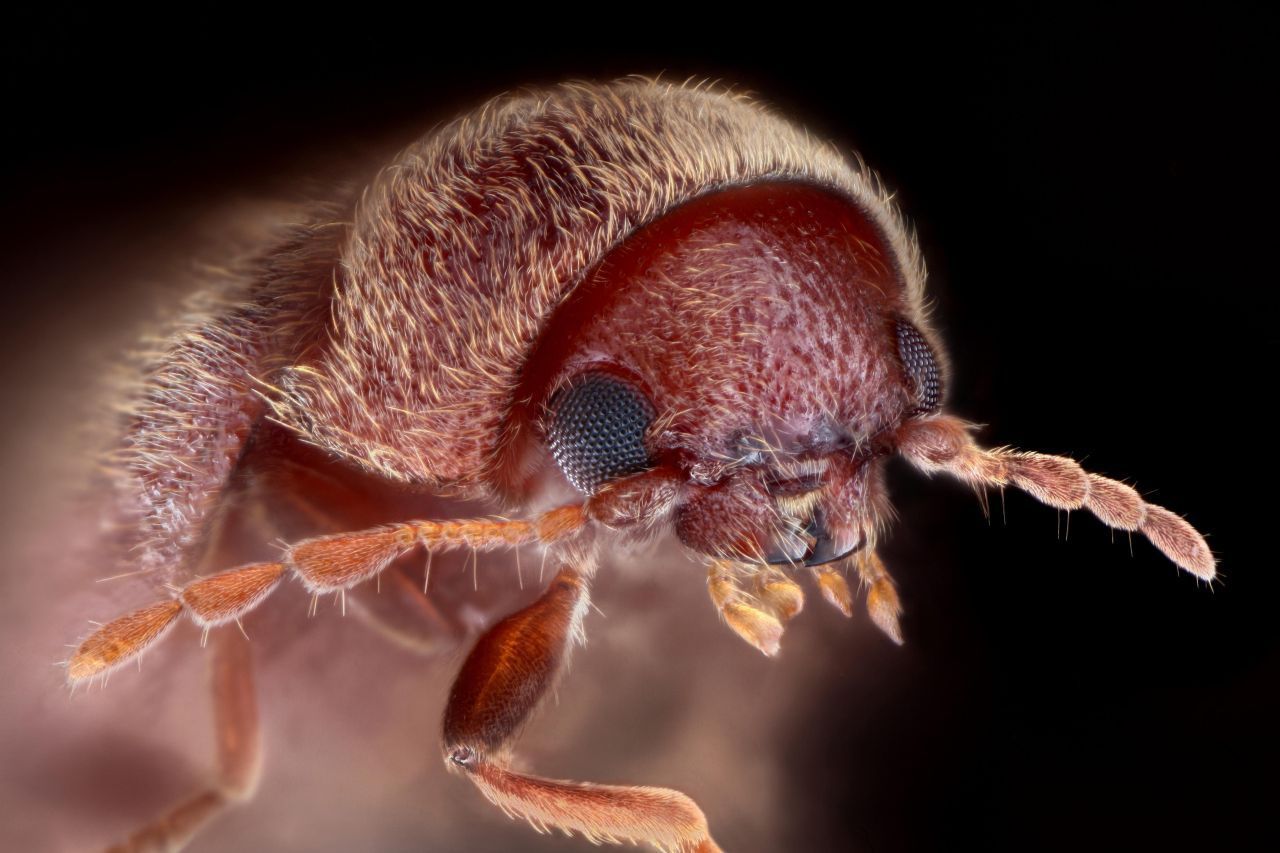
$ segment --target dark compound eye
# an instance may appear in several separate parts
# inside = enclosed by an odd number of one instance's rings
[[[933,413],[940,408],[942,400],[942,373],[932,346],[913,324],[899,318],[895,326],[899,355],[914,388],[917,405],[909,414],[913,415]]]
[[[653,406],[636,387],[621,378],[605,373],[587,373],[575,379],[572,385],[556,394],[552,401],[548,435],[551,453],[562,471],[573,485],[585,494],[593,494],[603,485],[620,477],[646,470],[652,466],[643,445],[644,432],[655,416]]]

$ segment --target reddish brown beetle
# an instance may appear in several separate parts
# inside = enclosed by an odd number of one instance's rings
[[[138,832],[125,846],[179,845],[215,813],[254,788],[258,738],[249,656],[234,623],[290,575],[318,596],[381,578],[408,551],[539,547],[557,572],[540,599],[487,630],[457,676],[444,716],[444,759],[510,815],[598,840],[639,842],[674,851],[717,851],[700,808],[678,791],[553,781],[511,769],[515,736],[554,682],[580,632],[591,579],[609,540],[667,528],[708,566],[710,597],[731,628],[766,655],[777,653],[785,624],[804,603],[795,575],[812,574],[826,600],[848,615],[853,605],[845,570],[857,571],[872,620],[898,643],[900,602],[874,544],[889,515],[883,461],[892,454],[982,488],[1014,486],[1059,509],[1086,508],[1113,528],[1141,532],[1175,563],[1205,580],[1214,578],[1215,560],[1200,535],[1181,518],[1066,458],[976,446],[971,426],[942,412],[945,363],[923,307],[925,270],[913,238],[872,172],[746,98],[636,78],[605,85],[572,84],[495,100],[414,144],[380,175],[351,209],[327,208],[260,251],[254,263],[226,279],[222,297],[170,338],[132,412],[115,484],[137,567],[170,581],[176,594],[102,626],[81,643],[66,666],[73,683],[95,678],[139,654],[184,614],[216,633],[215,701],[220,747],[219,783]],[[360,477],[420,493],[499,502],[523,517],[407,521],[355,496]],[[278,536],[291,543],[275,561],[257,554]],[[367,612],[386,624],[403,616]]]

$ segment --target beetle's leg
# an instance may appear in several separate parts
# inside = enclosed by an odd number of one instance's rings
[[[532,521],[489,519],[405,522],[362,531],[306,539],[290,547],[281,562],[249,564],[200,579],[183,588],[176,599],[143,608],[100,627],[81,643],[67,665],[68,677],[72,682],[90,679],[136,656],[158,639],[183,611],[197,623],[206,629],[235,620],[254,608],[274,590],[287,571],[294,573],[313,593],[337,592],[374,577],[402,555],[421,544],[431,551],[459,547],[487,550],[533,543],[551,544],[573,536],[585,526],[586,519],[580,504],[551,509]]]
[[[784,626],[779,617],[765,608],[764,602],[743,590],[739,576],[741,571],[737,564],[723,560],[714,560],[710,565],[708,575],[708,591],[713,603],[721,613],[727,623],[738,635],[767,656],[773,656],[778,653]]]
[[[976,445],[971,436],[972,426],[951,416],[935,416],[905,423],[895,435],[898,452],[925,472],[945,472],[977,487],[1014,485],[1046,504],[1065,510],[1086,508],[1106,524],[1121,530],[1141,532],[1165,555],[1182,568],[1208,581],[1214,578],[1217,564],[1202,536],[1184,519],[1161,507],[1144,502],[1133,488],[1114,480],[1086,472],[1070,458],[1006,449],[985,449]]]
[[[693,800],[676,791],[658,788],[602,785],[551,780],[512,771],[509,762],[515,736],[558,677],[574,642],[582,639],[582,619],[590,603],[586,576],[571,568],[563,568],[536,602],[496,624],[479,639],[463,666],[453,686],[444,718],[443,740],[446,763],[464,772],[486,797],[510,816],[522,818],[541,831],[551,828],[580,833],[592,841],[647,843],[666,851],[710,853],[720,850],[710,838],[705,818]]]
[[[256,787],[261,760],[261,746],[250,650],[247,641],[239,631],[220,631],[213,639],[214,646],[211,671],[217,753],[217,776],[214,784],[196,794],[110,849],[115,853],[141,853],[145,851],[175,851],[181,849],[201,828],[225,809],[251,797]]]
[[[878,555],[873,548],[867,548],[854,555],[852,559],[863,584],[867,589],[866,606],[872,622],[896,643],[900,645],[904,642],[899,623],[901,607],[895,584]]]

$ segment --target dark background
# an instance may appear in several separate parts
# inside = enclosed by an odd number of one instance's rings
[[[1149,547],[1077,514],[1063,542],[1053,511],[1012,493],[988,522],[966,490],[893,469],[898,520],[884,553],[904,595],[908,643],[873,703],[841,674],[860,665],[857,650],[830,649],[830,682],[793,726],[785,771],[809,804],[782,815],[799,850],[939,850],[967,842],[985,849],[1258,849],[1275,842],[1280,656],[1274,611],[1280,584],[1271,545],[1274,429],[1261,408],[1274,399],[1271,197],[1263,123],[1275,113],[1276,80],[1263,58],[1275,48],[1259,22],[1158,11],[1078,19],[1065,16],[875,19],[853,10],[840,22],[788,10],[753,25],[716,25],[690,37],[684,20],[625,45],[570,14],[539,32],[483,35],[484,22],[358,17],[328,27],[257,18],[187,21],[162,35],[159,20],[120,21],[55,10],[10,19],[3,40],[6,157],[3,164],[5,386],[20,417],[32,374],[23,342],[73,329],[86,279],[55,274],[67,251],[138,253],[199,210],[206,194],[271,187],[409,141],[437,121],[504,89],[574,77],[601,79],[633,72],[717,78],[755,92],[822,135],[861,152],[896,191],[925,248],[937,319],[954,361],[949,407],[986,427],[985,441],[1075,456],[1092,470],[1127,480],[1204,531],[1220,560],[1221,582],[1207,589]],[[832,708],[848,708],[848,726],[831,727]]]

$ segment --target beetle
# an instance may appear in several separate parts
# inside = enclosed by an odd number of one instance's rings
[[[947,363],[925,308],[925,263],[908,226],[873,171],[750,99],[712,88],[628,77],[608,84],[574,83],[500,97],[431,133],[402,153],[358,197],[314,210],[304,224],[276,233],[168,338],[132,405],[113,469],[116,510],[133,569],[167,581],[173,593],[93,630],[65,663],[71,683],[91,681],[141,654],[184,616],[214,634],[214,707],[220,747],[217,783],[135,833],[122,847],[178,846],[255,785],[259,749],[250,655],[235,624],[289,578],[318,596],[353,592],[394,576],[406,554],[538,548],[556,572],[537,600],[492,625],[476,640],[453,684],[443,717],[443,760],[508,815],[598,841],[643,843],[671,851],[718,851],[703,813],[691,798],[674,790],[553,781],[513,767],[516,736],[556,681],[581,633],[596,567],[616,542],[667,531],[706,567],[710,600],[730,629],[766,656],[777,655],[786,624],[804,605],[798,577],[811,575],[826,602],[851,615],[850,571],[865,585],[868,616],[900,644],[900,598],[875,545],[892,513],[883,481],[891,455],[982,489],[1014,487],[1057,509],[1087,509],[1111,528],[1140,532],[1180,568],[1211,581],[1216,561],[1202,537],[1184,519],[1064,457],[978,446],[974,426],[944,412]],[[400,492],[499,503],[511,516],[405,519],[362,497],[361,482]],[[370,621],[397,635],[403,614],[366,611]],[[282,555],[262,558],[261,549],[277,536],[288,542]]]

